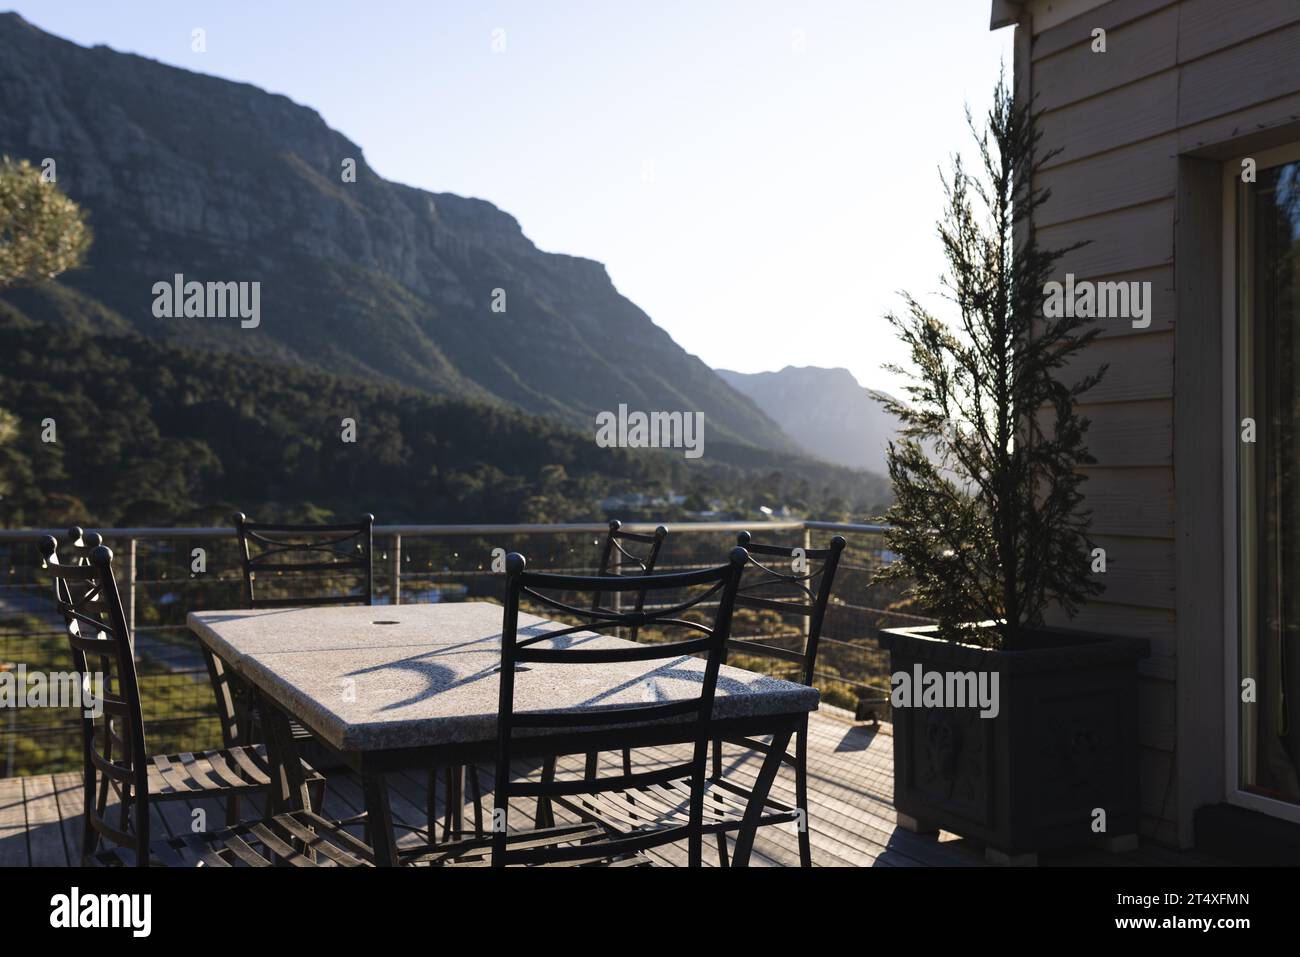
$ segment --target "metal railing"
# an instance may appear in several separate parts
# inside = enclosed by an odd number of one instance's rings
[[[198,645],[184,624],[187,611],[241,607],[242,581],[234,528],[141,528],[98,529],[114,552],[127,615],[134,634],[151,749],[168,753],[219,746],[220,736],[206,670]],[[900,610],[900,594],[870,584],[873,571],[889,558],[883,547],[884,526],[796,520],[760,522],[674,523],[657,570],[668,571],[716,565],[742,529],[777,544],[818,547],[838,533],[848,541],[823,629],[816,677],[826,702],[883,718],[887,709],[887,655],[875,645],[879,627],[928,621]],[[605,523],[553,525],[391,525],[374,527],[375,599],[378,604],[498,599],[501,575],[493,571],[494,550],[523,552],[535,568],[587,572],[597,567]],[[66,529],[0,530],[0,664],[25,664],[29,670],[64,671],[71,666],[63,631],[48,598],[50,583],[41,575],[34,543],[46,534],[65,541]],[[11,709],[0,722],[0,776],[80,767],[79,725],[72,711]],[[803,622],[777,621],[769,614],[737,619],[737,635],[778,645],[801,640]],[[733,664],[782,676],[793,666],[777,659],[733,657]],[[649,532],[655,523],[628,522],[625,529]]]

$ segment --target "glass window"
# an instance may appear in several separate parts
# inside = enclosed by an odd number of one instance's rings
[[[1237,201],[1239,406],[1242,419],[1254,419],[1253,443],[1244,425],[1239,450],[1240,679],[1252,679],[1254,699],[1240,702],[1239,783],[1242,790],[1300,804],[1300,164],[1296,162],[1257,171],[1257,182],[1239,184]]]

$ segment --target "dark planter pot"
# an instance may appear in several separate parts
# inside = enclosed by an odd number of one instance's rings
[[[1021,650],[990,650],[940,639],[934,626],[881,630],[878,643],[891,652],[891,675],[925,673],[948,675],[985,675],[987,691],[997,674],[997,714],[982,718],[980,706],[951,707],[956,698],[893,707],[895,803],[900,825],[920,832],[940,828],[986,843],[996,860],[1032,863],[1037,852],[1098,842],[1119,850],[1136,844],[1139,800],[1137,754],[1138,730],[1137,661],[1149,653],[1146,640],[1095,636],[1048,628],[1032,632]],[[1095,832],[1096,808],[1105,812],[1105,832]]]

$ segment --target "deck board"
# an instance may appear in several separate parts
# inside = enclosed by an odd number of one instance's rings
[[[65,845],[60,813],[53,776],[47,773],[23,778],[28,844],[31,866],[64,867],[70,864]]]
[[[69,865],[79,865],[83,838],[82,825],[83,778],[79,772],[65,772],[52,775],[56,800],[65,844],[68,853]]]
[[[928,836],[909,833],[895,827],[892,803],[893,756],[891,727],[855,723],[831,708],[811,717],[809,741],[810,835],[815,865],[892,867],[983,866],[983,849],[953,835]],[[76,771],[0,780],[0,866],[65,866],[80,861],[82,780]],[[1044,856],[1042,863],[1102,866],[1195,865],[1222,863],[1207,855],[1144,844],[1136,852],[1109,854],[1093,849]],[[216,829],[225,823],[225,807],[219,800],[156,802],[151,822],[157,836],[181,834],[194,826],[193,811],[202,809],[208,826]],[[396,818],[424,827],[427,801],[427,773],[411,772],[390,778],[390,802]],[[798,840],[793,826],[762,828],[755,843],[750,866],[789,866],[798,864]],[[359,781],[348,773],[331,774],[324,811],[329,818],[342,819],[358,814],[364,806]],[[751,785],[759,768],[759,757],[734,745],[724,750],[726,772],[740,784]],[[638,749],[635,759],[640,768],[684,760],[685,747]],[[686,862],[686,847],[673,844],[650,853],[658,863],[682,867]],[[512,801],[511,827],[530,823],[536,808],[533,800]],[[795,784],[786,768],[772,785],[774,798],[792,804]],[[560,774],[580,775],[584,758],[578,754],[560,760]],[[602,773],[621,768],[621,754],[607,751],[600,756]],[[491,768],[477,769],[490,817]],[[256,797],[245,802],[244,817],[265,813],[265,801]],[[717,846],[710,837],[704,847],[705,866],[718,866]],[[418,833],[398,830],[400,847],[416,846],[424,839]],[[445,787],[438,788],[439,835]],[[466,826],[472,826],[472,808],[465,808]],[[348,828],[360,838],[361,823]],[[561,810],[556,819],[573,820]]]
[[[19,778],[0,779],[0,866],[25,866],[29,864],[29,857],[27,843],[23,780]]]

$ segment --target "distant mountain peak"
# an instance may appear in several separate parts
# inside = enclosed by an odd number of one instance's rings
[[[719,369],[718,374],[734,388],[751,398],[804,450],[832,463],[883,473],[886,469],[885,458],[887,442],[897,434],[898,424],[857,380],[850,371],[841,367],[787,366],[779,371],[748,374]]]

